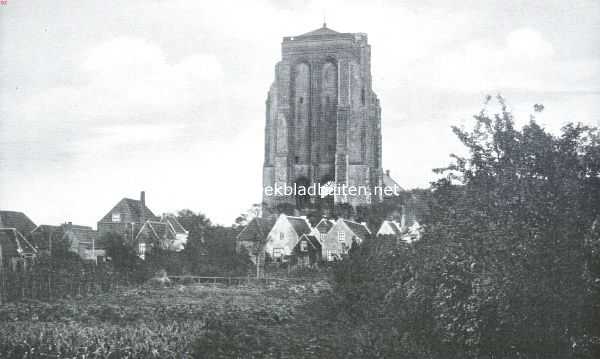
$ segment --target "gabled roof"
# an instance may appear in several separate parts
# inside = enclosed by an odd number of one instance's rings
[[[26,239],[19,231],[13,228],[2,228],[0,231],[0,244],[2,251],[2,256],[5,258],[18,257],[24,254],[33,254],[37,252],[36,250]]]
[[[239,241],[260,241],[265,239],[276,222],[274,218],[267,218],[255,217],[250,221],[242,231],[238,234],[237,239]]]
[[[316,250],[321,250],[322,247],[320,242],[319,241],[315,236],[306,234],[303,234],[299,239],[297,244],[296,245],[297,247],[302,240],[307,240],[308,243]]]
[[[333,223],[329,220],[325,218],[322,218],[320,222],[314,227],[318,232],[323,233],[328,233],[331,228],[333,227],[334,223]]]
[[[331,29],[326,26],[325,22],[322,27],[312,31],[303,34],[296,37],[303,37],[322,36],[333,35],[340,34],[340,33]]]
[[[123,198],[98,222],[112,222],[112,213],[119,213],[123,215],[122,222],[131,223],[141,223],[142,221],[141,201],[127,198]],[[144,206],[144,214],[145,220],[159,220],[147,206]]]
[[[175,216],[169,215],[165,215],[161,220],[161,222],[165,223],[170,226],[174,233],[179,234],[188,234],[188,232],[180,223],[176,218]]]
[[[344,219],[343,221],[354,234],[358,237],[363,240],[368,238],[372,235],[368,229],[365,225],[359,223]]]
[[[383,176],[383,184],[384,188],[399,189],[397,190],[402,192],[405,191],[390,175],[389,171],[386,171]]]
[[[22,212],[10,211],[0,211],[0,228],[14,228],[23,234],[27,234],[31,232],[36,226],[34,222],[30,219]]]
[[[304,234],[308,234],[311,232],[311,228],[306,218],[300,217],[286,216],[287,219],[299,237]]]
[[[389,220],[385,220],[382,224],[381,227],[385,226],[383,225],[387,225],[391,228],[395,235],[401,235],[402,233],[401,225],[398,223],[394,221]]]

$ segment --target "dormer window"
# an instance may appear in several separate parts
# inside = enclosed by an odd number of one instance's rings
[[[112,222],[121,222],[121,214],[119,213],[113,213],[112,216]]]

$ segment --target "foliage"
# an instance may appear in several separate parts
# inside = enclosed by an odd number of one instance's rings
[[[415,244],[382,250],[380,244],[367,243],[347,261],[340,263],[336,269],[337,291],[343,299],[349,315],[356,318],[354,335],[359,335],[361,327],[368,326],[375,345],[370,357],[399,357],[412,353],[411,357],[436,358],[590,358],[598,355],[600,339],[597,326],[599,282],[597,241],[599,236],[589,229],[600,214],[600,140],[596,129],[571,124],[564,127],[560,136],[553,136],[542,129],[533,119],[520,130],[516,129],[511,114],[499,96],[502,112],[491,117],[485,110],[475,117],[476,125],[472,132],[456,128],[455,132],[469,151],[469,157],[454,156],[454,164],[440,171],[447,176],[433,184],[429,201],[430,215],[425,222],[423,238]]]

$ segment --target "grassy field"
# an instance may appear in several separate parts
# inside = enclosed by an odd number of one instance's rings
[[[65,300],[49,303],[30,301],[0,306],[0,358],[290,358],[323,357],[332,345],[327,343],[328,321],[316,310],[317,302],[329,295],[327,281],[313,281],[299,283],[283,283],[267,286],[262,285],[224,286],[179,286],[157,289],[144,288],[126,289],[114,294]]]

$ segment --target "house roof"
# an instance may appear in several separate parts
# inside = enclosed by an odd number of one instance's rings
[[[367,227],[365,225],[348,220],[343,219],[344,222],[353,233],[358,237],[363,240],[369,238],[371,234]]]
[[[19,231],[13,228],[2,228],[0,231],[0,244],[2,255],[5,258],[17,257],[23,254],[32,254],[36,252],[34,248]]]
[[[237,239],[239,241],[259,241],[265,239],[275,223],[275,219],[271,218],[267,218],[255,217],[250,221],[242,231],[238,234]]]
[[[323,218],[315,227],[319,233],[328,233],[331,228],[333,227],[334,223],[333,223],[329,220],[325,218]]]
[[[401,235],[402,233],[401,225],[398,223],[394,221],[389,220],[385,220],[382,224],[381,227],[382,227],[387,224],[392,230],[393,231],[395,235]]]
[[[398,191],[405,191],[390,175],[389,171],[386,171],[383,176],[383,184],[384,188],[398,189]]]
[[[98,222],[112,222],[112,213],[119,213],[123,215],[122,222],[133,223],[142,223],[142,214],[144,214],[144,220],[159,220],[147,206],[144,206],[144,210],[142,213],[141,206],[141,201],[127,198],[123,198]]]
[[[317,238],[313,235],[303,234],[296,245],[297,247],[301,241],[305,239],[308,241],[308,242],[314,249],[319,250],[322,248],[321,244]]]
[[[300,217],[286,216],[287,219],[297,234],[299,236],[310,233],[311,232],[311,228],[306,218]]]
[[[15,228],[21,233],[27,234],[31,232],[36,226],[34,222],[30,219],[22,212],[10,211],[0,211],[0,228]]]
[[[91,250],[93,246],[96,249],[104,248],[104,243],[98,241],[98,232],[94,230],[89,227],[81,226],[73,226],[72,228],[67,230],[65,234],[70,240],[78,242],[80,246],[82,245]]]
[[[331,29],[326,26],[325,22],[322,27],[312,31],[303,34],[296,37],[305,37],[320,36],[335,35],[340,34],[340,33]]]
[[[176,234],[187,234],[188,232],[180,223],[176,218],[175,216],[169,215],[165,215],[161,220],[161,222],[166,223],[169,225]]]

